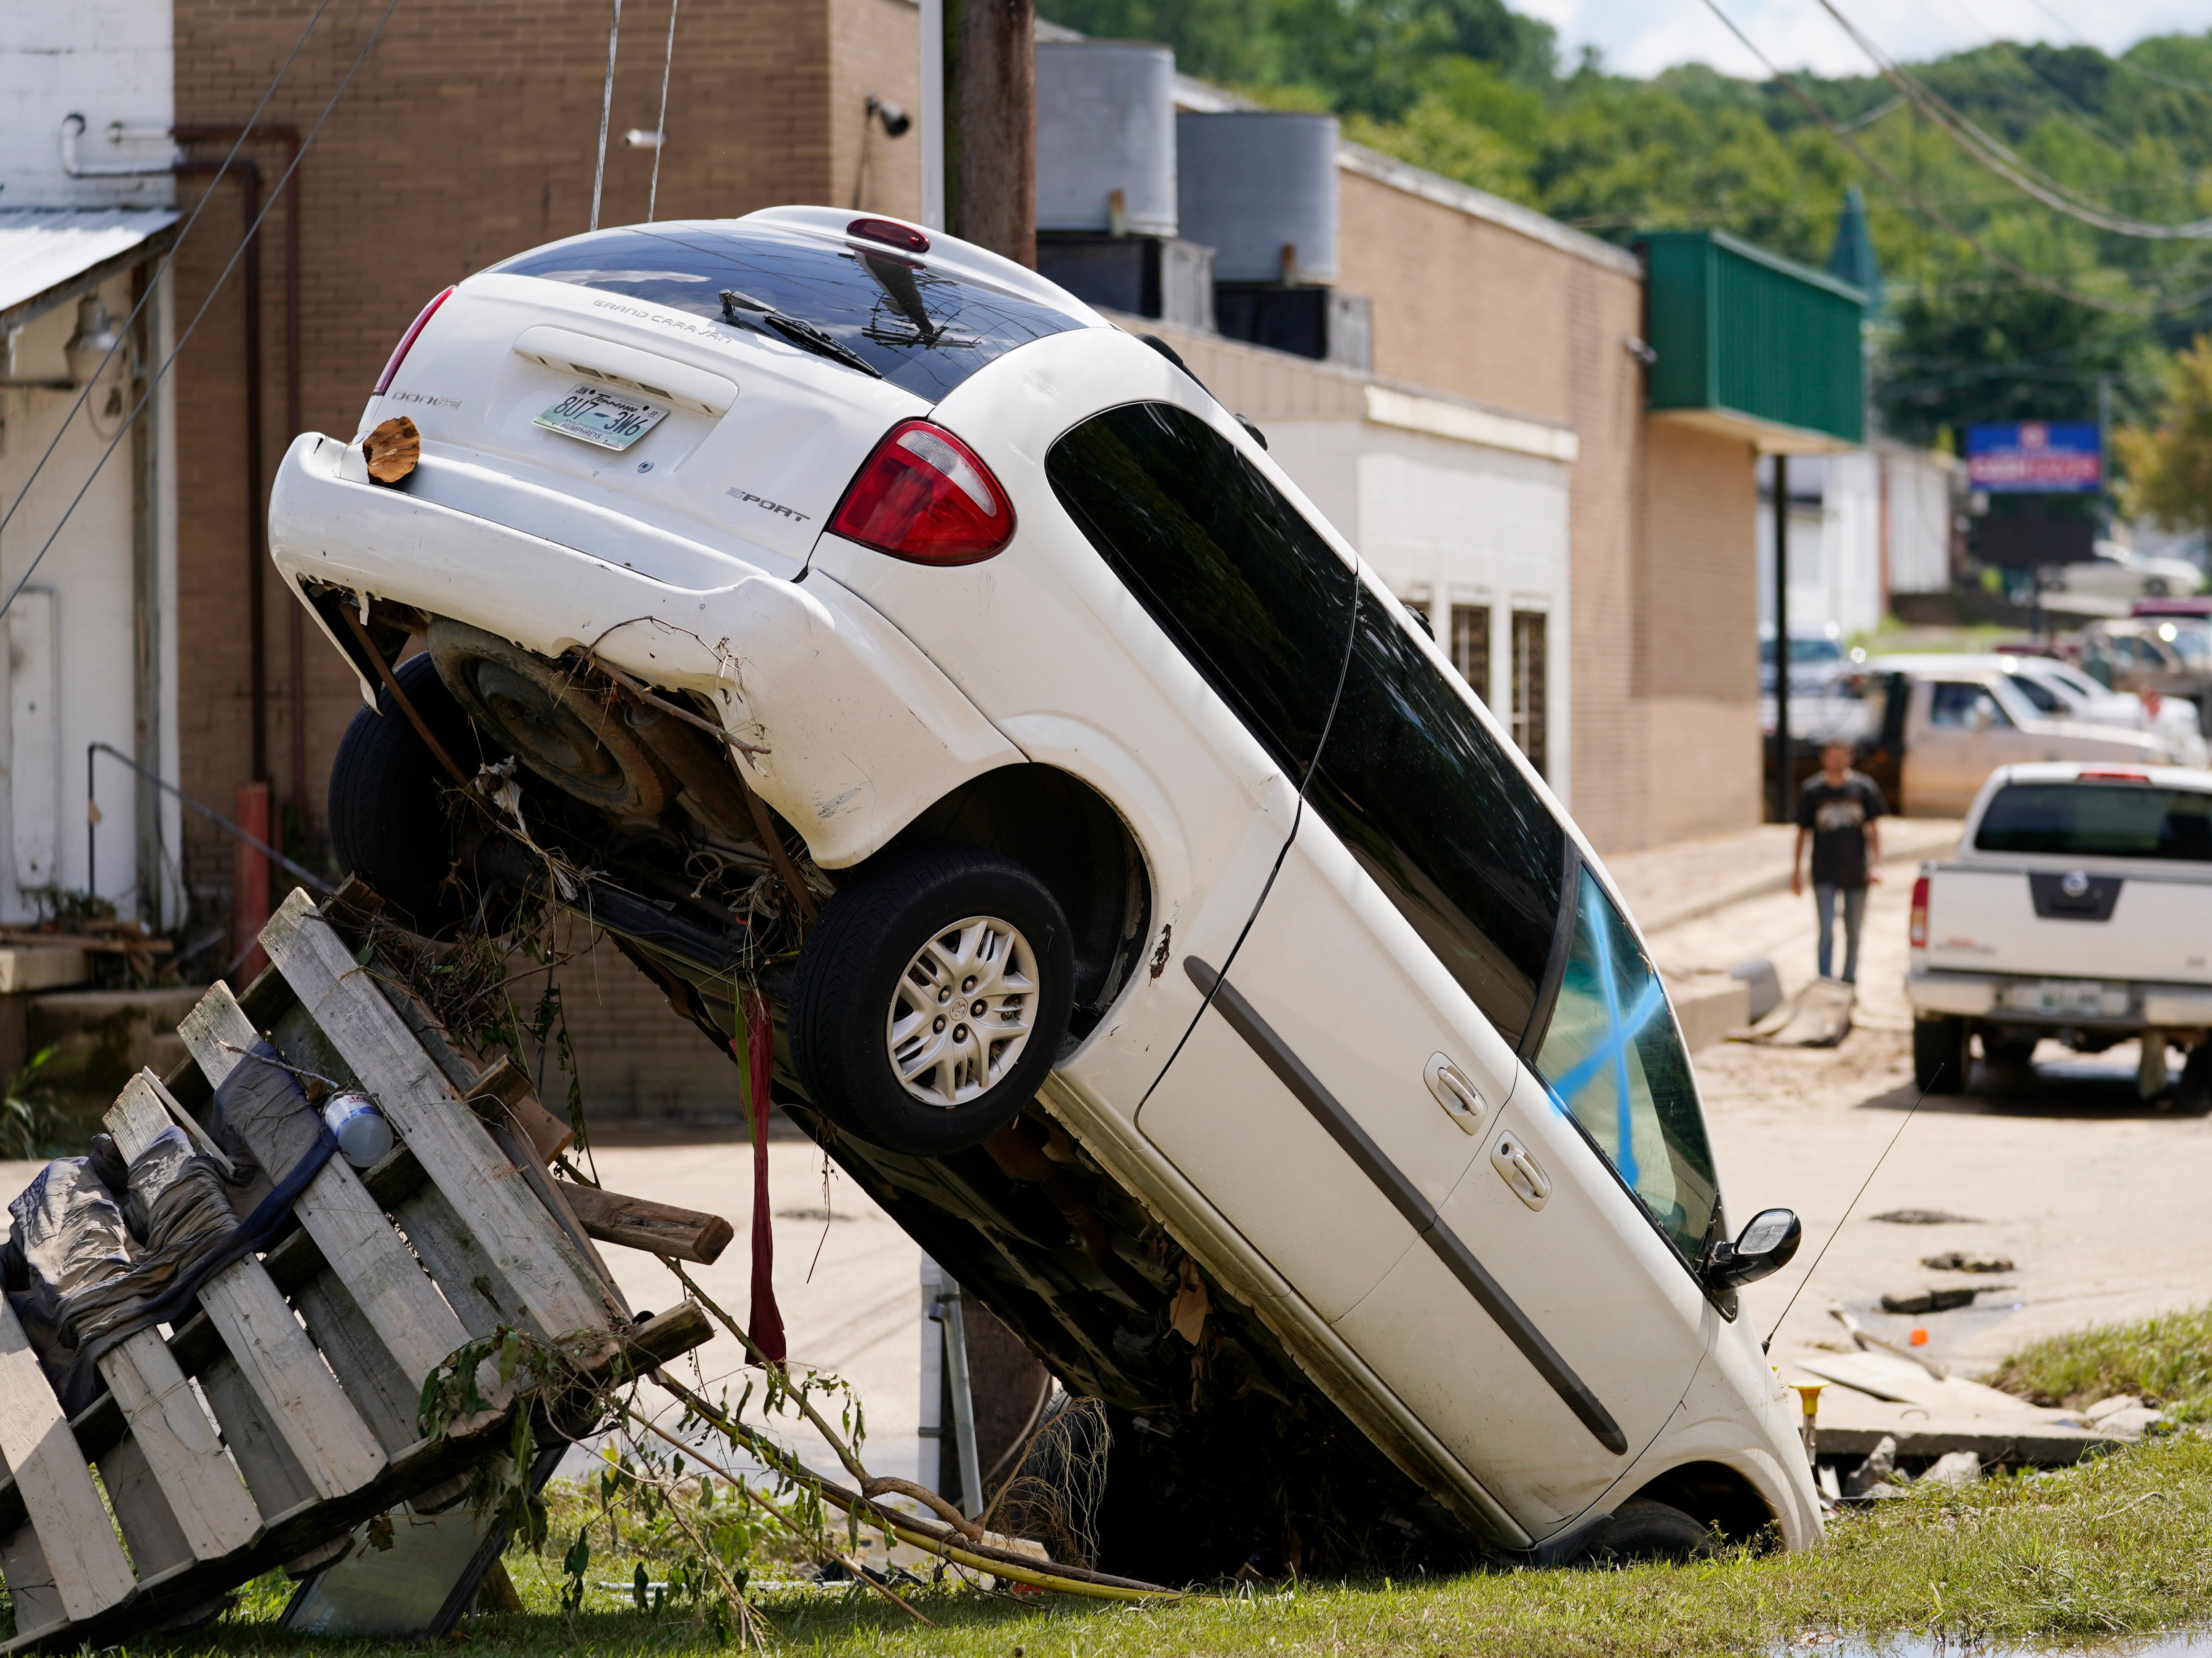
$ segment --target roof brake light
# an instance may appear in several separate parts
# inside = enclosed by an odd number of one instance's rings
[[[2148,784],[2152,780],[2147,774],[2130,771],[2107,770],[2084,770],[2076,774],[2076,781],[2100,781]]]
[[[927,253],[931,245],[927,236],[912,227],[878,217],[862,217],[852,221],[846,228],[848,235],[884,244],[914,254]]]

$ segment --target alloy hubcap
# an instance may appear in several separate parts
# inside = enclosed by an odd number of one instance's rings
[[[1038,987],[1035,954],[1018,929],[997,918],[976,916],[960,920],[930,938],[913,957],[895,987],[886,1022],[887,1050],[892,1068],[910,1096],[927,1104],[949,1109],[975,1099],[996,1084],[1016,1063],[1032,1033]]]

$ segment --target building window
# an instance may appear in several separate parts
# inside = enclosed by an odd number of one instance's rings
[[[1516,610],[1511,617],[1511,733],[1514,741],[1540,775],[1547,775],[1546,751],[1547,714],[1545,689],[1547,666],[1546,614]]]
[[[1454,604],[1451,608],[1450,659],[1479,697],[1487,703],[1490,697],[1490,640],[1491,610],[1487,605]]]

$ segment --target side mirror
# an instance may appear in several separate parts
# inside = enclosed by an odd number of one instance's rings
[[[1748,1222],[1733,1244],[1723,1240],[1714,1246],[1705,1266],[1704,1275],[1708,1284],[1718,1290],[1730,1291],[1768,1277],[1790,1263],[1803,1238],[1802,1224],[1793,1211],[1775,1207],[1759,1212]]]

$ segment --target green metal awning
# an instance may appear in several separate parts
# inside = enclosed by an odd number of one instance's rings
[[[1862,326],[1866,297],[1858,288],[1717,231],[1650,233],[1636,240],[1647,270],[1645,339],[1658,355],[1649,374],[1649,409],[1655,416],[1738,436],[1764,452],[1816,452],[1855,447],[1865,440]]]

